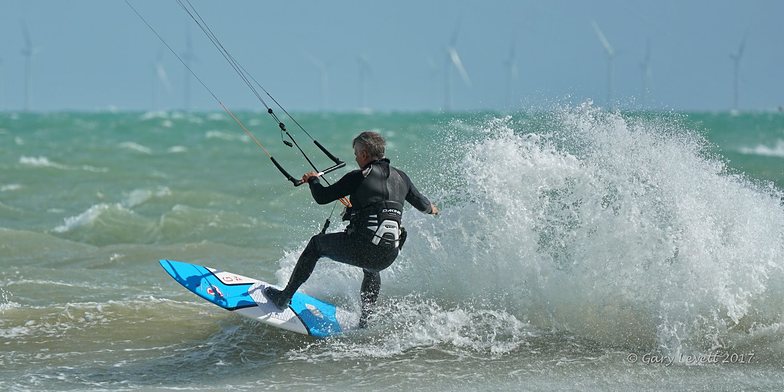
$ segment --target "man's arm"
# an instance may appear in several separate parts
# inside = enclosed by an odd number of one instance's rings
[[[406,201],[417,209],[428,214],[438,214],[438,210],[436,206],[430,202],[428,198],[421,194],[407,175],[403,171],[397,170],[403,180],[405,181],[408,186],[409,190],[406,196]]]
[[[355,170],[348,173],[335,183],[329,186],[325,187],[320,183],[319,177],[315,176],[310,176],[307,180],[314,200],[319,204],[327,204],[340,198],[351,194],[360,184],[364,178],[362,174],[359,170]]]

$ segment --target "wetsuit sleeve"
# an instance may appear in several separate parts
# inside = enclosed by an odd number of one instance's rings
[[[327,204],[340,198],[341,197],[347,196],[354,192],[364,179],[364,177],[360,170],[355,170],[348,173],[335,183],[326,187],[321,184],[318,177],[311,178],[309,182],[311,193],[315,201],[319,204]]]
[[[401,177],[406,183],[409,190],[406,196],[405,200],[410,204],[420,211],[430,214],[432,211],[432,207],[431,203],[428,198],[421,194],[411,181],[407,175],[407,174],[400,170],[397,170]]]

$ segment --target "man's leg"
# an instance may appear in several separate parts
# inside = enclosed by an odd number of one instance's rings
[[[361,313],[359,325],[362,328],[366,327],[368,318],[372,312],[380,291],[381,280],[379,272],[363,269],[364,277],[362,282],[360,295],[361,299]]]
[[[398,255],[398,249],[391,249],[383,250],[374,245],[351,240],[346,232],[336,232],[338,233],[320,234],[313,236],[299,258],[285,289],[281,291],[270,287],[266,291],[267,296],[280,308],[287,306],[291,298],[301,285],[305,283],[313,271],[318,260],[322,257],[327,257],[335,261],[363,268],[364,274],[361,291],[362,309],[361,324],[365,323],[368,316],[379,295],[381,281],[379,271],[388,267]]]
[[[299,257],[294,269],[283,292],[290,298],[298,289],[301,285],[305,283],[312,273],[319,258],[323,256],[322,248],[321,244],[328,235],[324,234],[318,234],[312,237],[304,250]],[[335,238],[330,241],[336,241]],[[330,237],[335,237],[330,235]]]
[[[285,288],[281,291],[274,288],[270,287],[265,291],[267,295],[278,307],[283,308],[287,306],[291,298],[301,285],[305,283],[313,271],[317,262],[321,257],[326,256],[340,262],[356,265],[361,254],[351,243],[345,232],[337,232],[339,233],[319,234],[312,237],[304,250],[301,254]]]

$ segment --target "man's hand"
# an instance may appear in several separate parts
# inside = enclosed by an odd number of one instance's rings
[[[316,178],[320,176],[320,174],[316,172],[311,171],[304,174],[301,179],[303,182],[304,183],[308,183],[311,178]]]
[[[436,205],[431,203],[431,214],[434,215],[438,215],[440,211],[439,210],[436,206]]]

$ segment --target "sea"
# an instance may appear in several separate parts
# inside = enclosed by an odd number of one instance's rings
[[[784,112],[613,111],[585,102],[520,112],[422,113],[295,113],[296,122],[333,153],[347,162],[346,168],[326,176],[330,182],[356,167],[350,140],[362,130],[375,130],[387,139],[387,155],[442,211],[433,217],[407,207],[403,219],[409,235],[399,259],[383,273],[379,304],[368,328],[321,340],[273,328],[208,304],[179,285],[158,264],[159,258],[186,261],[280,284],[285,283],[307,241],[331,217],[330,232],[344,229],[341,204],[316,205],[306,187],[295,187],[276,170],[265,153],[226,113],[209,111],[0,113],[0,391],[207,391],[278,390],[371,391],[628,391],[632,390],[759,391],[784,390]],[[303,290],[355,313],[359,311],[360,269],[322,258]],[[265,112],[238,112],[238,117],[282,166],[296,177],[312,169]],[[292,136],[320,170],[332,164],[294,122],[283,118]]]

